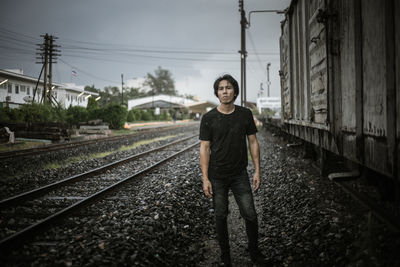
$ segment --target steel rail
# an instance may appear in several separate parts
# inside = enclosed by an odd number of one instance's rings
[[[154,129],[147,129],[136,132],[130,134],[117,136],[108,137],[104,137],[96,139],[88,140],[84,140],[71,142],[58,144],[52,144],[50,145],[31,148],[17,150],[4,152],[0,152],[0,159],[14,158],[19,157],[35,155],[63,149],[68,149],[73,148],[78,146],[94,144],[98,142],[110,141],[114,141],[122,139],[127,138],[133,137],[138,135],[151,132],[164,131],[184,127],[188,125],[177,126],[167,126]]]
[[[47,192],[74,182],[77,182],[84,178],[88,177],[97,173],[103,172],[118,165],[141,157],[145,155],[165,148],[176,144],[190,139],[198,135],[196,134],[175,141],[153,149],[137,154],[127,157],[122,159],[85,172],[67,178],[29,191],[16,195],[0,201],[0,208],[3,208],[18,204],[22,202],[36,197],[44,194]]]
[[[44,219],[0,241],[0,248],[3,252],[10,249],[15,245],[20,245],[20,242],[23,242],[33,237],[41,231],[46,230],[54,223],[84,207],[91,204],[115,190],[126,183],[130,181],[134,178],[146,173],[164,163],[189,150],[198,145],[201,141],[197,141],[195,144],[190,145],[168,157],[155,163],[155,164],[149,166],[142,170],[137,172],[131,176],[129,176],[120,181],[97,192],[88,197],[83,199],[64,209],[55,213]]]

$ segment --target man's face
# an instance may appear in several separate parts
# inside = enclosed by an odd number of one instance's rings
[[[218,90],[217,92],[219,100],[222,104],[229,104],[233,102],[234,102],[234,89],[232,85],[226,80],[221,80],[218,86]]]

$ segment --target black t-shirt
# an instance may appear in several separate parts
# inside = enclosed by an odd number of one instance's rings
[[[251,111],[249,109],[235,105],[235,110],[229,114],[224,114],[220,112],[215,108],[211,110],[203,116],[200,126],[200,134],[199,139],[205,141],[210,141],[210,157],[208,173],[210,179],[224,178],[229,176],[239,174],[246,168],[248,163],[247,156],[246,136],[249,135],[255,134],[257,131]]]

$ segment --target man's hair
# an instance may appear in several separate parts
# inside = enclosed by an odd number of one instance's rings
[[[214,93],[217,98],[218,96],[218,90],[219,84],[222,80],[226,80],[227,81],[233,86],[234,90],[234,100],[236,100],[236,99],[239,94],[239,87],[238,83],[231,75],[227,74],[224,75],[219,77],[215,80],[214,85]]]

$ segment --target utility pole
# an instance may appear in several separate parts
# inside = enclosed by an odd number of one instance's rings
[[[44,37],[44,67],[44,84],[43,86],[42,99],[44,105],[46,103],[47,95],[47,90],[48,66],[48,58],[49,40],[47,32],[46,35]]]
[[[47,101],[52,102],[51,96],[52,84],[52,64],[58,62],[53,62],[60,54],[55,53],[61,51],[54,48],[61,47],[54,44],[54,39],[58,38],[47,34],[40,36],[44,38],[43,44],[36,44],[39,46],[37,54],[38,56],[36,59],[42,60],[37,64],[43,64],[42,71],[44,70],[44,82],[43,87],[42,98],[39,102],[47,103]],[[36,87],[34,93],[34,99],[36,92],[37,88],[41,75],[40,73]]]
[[[121,105],[124,105],[123,88],[124,86],[123,78],[123,74],[121,74],[121,90],[122,100]]]
[[[247,21],[244,9],[244,5],[243,0],[239,0],[239,11],[241,14],[241,22],[240,20],[241,28],[241,49],[239,52],[241,56],[241,106],[245,106],[246,104],[246,57],[247,57],[245,33],[247,24]]]
[[[57,37],[50,35],[49,38],[49,53],[48,51],[49,58],[49,62],[48,60],[49,66],[49,92],[48,97],[50,102],[51,102],[52,96],[52,91],[53,87],[52,82],[52,65],[53,63],[57,63],[56,61],[52,61],[57,59],[58,58],[56,57],[61,55],[56,53],[61,51],[56,49],[56,48],[60,47],[59,45],[55,45],[54,43],[55,39],[59,39]]]
[[[269,72],[271,63],[268,63],[267,66],[267,97],[270,97],[270,77]]]

